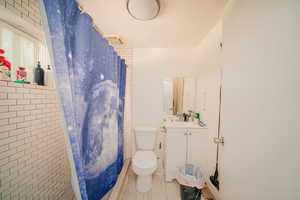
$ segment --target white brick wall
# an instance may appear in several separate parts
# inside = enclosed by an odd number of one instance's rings
[[[41,15],[39,7],[38,0],[0,0],[0,6],[4,7],[11,11],[15,14],[23,18],[23,19],[36,26],[41,26]]]
[[[58,199],[67,200],[73,198],[73,192],[71,186],[70,170],[63,130],[61,126],[61,122],[59,110],[59,106],[57,101],[56,90],[45,87],[31,85],[0,82],[0,200],[13,199],[47,199],[54,200]]]

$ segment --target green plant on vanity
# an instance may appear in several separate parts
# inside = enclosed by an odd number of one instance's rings
[[[188,110],[187,113],[188,113],[188,117],[194,119],[201,121],[200,120],[200,113],[195,112],[191,110]]]
[[[202,127],[206,127],[206,125],[202,120],[201,122],[201,117],[200,113],[196,112],[191,111],[193,110],[188,110],[187,113],[189,114],[185,114],[188,116],[188,119],[192,118],[192,121],[195,121],[197,125],[201,126]]]

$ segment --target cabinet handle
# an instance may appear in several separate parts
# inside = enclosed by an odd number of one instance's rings
[[[215,144],[220,144],[224,145],[224,137],[216,138],[216,136],[213,140]]]
[[[160,129],[161,131],[159,132],[163,133],[167,133],[167,130],[165,126],[164,126],[160,127]]]
[[[192,134],[188,129],[185,134],[186,135],[192,135]]]

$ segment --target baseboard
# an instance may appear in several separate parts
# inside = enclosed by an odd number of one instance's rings
[[[110,196],[112,191],[109,191],[104,197],[103,196],[101,200],[109,200]]]

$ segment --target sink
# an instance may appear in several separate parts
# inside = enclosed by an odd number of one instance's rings
[[[169,122],[164,122],[164,126],[167,128],[203,128],[201,127],[194,122],[190,122],[176,121],[167,121]]]

